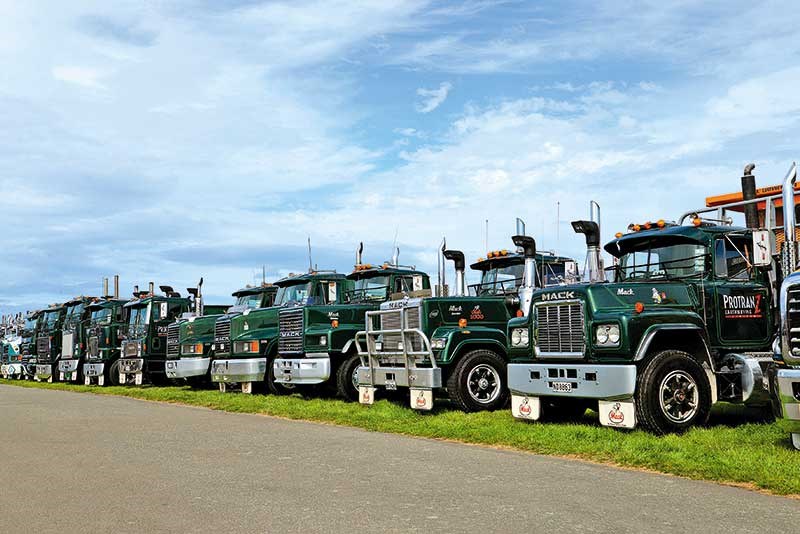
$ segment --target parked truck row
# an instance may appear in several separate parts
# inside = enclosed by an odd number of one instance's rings
[[[412,409],[431,410],[438,399],[465,411],[498,410],[510,405],[514,418],[531,422],[582,416],[588,408],[598,412],[601,425],[627,429],[640,427],[657,434],[680,432],[707,422],[713,405],[719,402],[743,404],[772,412],[800,449],[800,281],[797,226],[797,167],[793,164],[780,186],[756,189],[752,163],[746,167],[741,192],[708,198],[705,206],[674,218],[633,223],[601,248],[599,205],[591,202],[590,219],[572,222],[574,231],[584,236],[587,252],[583,273],[575,259],[539,250],[520,219],[505,248],[490,251],[469,265],[478,283],[468,286],[465,254],[441,242],[435,284],[425,272],[400,263],[397,249],[390,260],[373,264],[363,262],[363,244],[359,245],[352,271],[322,270],[310,264],[306,272],[236,290],[231,305],[204,304],[201,281],[183,295],[170,286],[135,288],[129,298],[120,297],[118,276],[112,293],[105,278],[101,297],[80,296],[33,312],[2,317],[1,377],[104,385],[183,384],[218,387],[221,392],[285,394],[322,390],[370,406],[382,395],[403,393]],[[734,213],[743,213],[744,226],[733,226]],[[454,283],[448,285],[446,274],[452,264]],[[613,260],[605,269],[602,250]]]

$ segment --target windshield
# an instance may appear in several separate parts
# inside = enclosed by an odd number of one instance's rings
[[[31,331],[35,328],[36,324],[36,319],[27,318],[25,322],[24,328],[27,330]]]
[[[543,263],[541,270],[542,274],[542,282],[544,287],[566,283],[565,274],[565,265],[562,263]]]
[[[291,304],[307,304],[312,283],[309,282],[283,286],[279,287],[275,302],[275,306],[283,306]]]
[[[524,268],[524,264],[517,264],[494,268],[483,271],[480,283],[475,288],[477,295],[516,294],[523,280]]]
[[[146,306],[142,306],[133,308],[130,310],[129,323],[129,334],[132,336],[142,335],[146,331],[146,326],[149,322],[149,315],[148,313],[150,306],[149,304]]]
[[[61,312],[60,310],[46,311],[44,323],[47,328],[52,328],[57,321]]]
[[[103,324],[107,324],[111,322],[112,311],[111,308],[103,308],[92,311],[90,320],[92,325]]]
[[[65,321],[66,325],[71,326],[79,322],[84,307],[83,303],[79,303],[69,307],[67,311],[67,315]]]
[[[391,276],[374,276],[376,277],[363,278],[356,280],[354,289],[348,292],[348,301],[383,301],[387,299],[387,294],[390,286]]]
[[[706,261],[708,254],[704,245],[695,242],[678,244],[666,246],[658,246],[658,242],[647,241],[642,243],[631,250],[620,256],[617,268],[619,281],[665,279],[678,279],[703,276],[706,271]]]
[[[248,308],[256,308],[260,307],[262,299],[262,294],[251,294],[249,295],[242,295],[238,297],[235,304],[237,307],[244,306]]]

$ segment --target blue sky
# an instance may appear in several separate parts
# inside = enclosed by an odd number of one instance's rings
[[[605,240],[632,221],[675,217],[702,204],[706,195],[737,190],[743,165],[755,161],[758,185],[776,184],[797,154],[800,117],[800,39],[790,22],[799,14],[796,2],[535,2],[496,1],[434,2],[235,2],[162,0],[157,2],[3,2],[0,7],[0,216],[3,226],[3,260],[0,264],[0,312],[28,309],[83,293],[98,293],[101,277],[121,273],[124,292],[149,281],[184,288],[204,275],[209,301],[224,302],[265,263],[270,279],[307,268],[305,239],[311,237],[318,266],[350,270],[357,242],[364,240],[366,261],[386,260],[396,234],[402,261],[435,271],[435,250],[443,235],[470,258],[484,254],[484,220],[490,219],[490,246],[509,247],[515,215],[524,218],[540,246],[584,258],[583,240],[571,233],[569,220],[586,217],[591,198],[602,204]]]

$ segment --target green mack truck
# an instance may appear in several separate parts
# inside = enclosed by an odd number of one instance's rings
[[[231,384],[239,384],[243,393],[253,393],[253,383],[266,383],[269,392],[276,394],[284,393],[291,390],[275,382],[273,375],[273,362],[277,354],[279,331],[279,313],[282,308],[290,306],[296,310],[312,304],[343,303],[346,291],[352,288],[352,283],[342,274],[331,271],[319,271],[310,268],[308,274],[292,275],[276,282],[277,291],[272,307],[254,309],[248,308],[239,313],[223,316],[216,321],[213,359],[211,366],[212,381],[219,384],[220,391],[226,391]]]
[[[615,259],[614,282],[599,281],[535,292],[529,315],[509,321],[511,363],[507,371],[514,418],[533,420],[560,414],[581,415],[587,407],[598,408],[601,425],[620,428],[642,427],[657,434],[679,432],[707,422],[712,404],[720,401],[764,407],[769,404],[768,373],[776,331],[776,285],[783,272],[775,258],[775,247],[784,231],[776,223],[775,202],[781,195],[754,199],[754,180],[747,166],[744,178],[752,178],[752,191],[743,186],[742,200],[687,213],[675,223],[663,222],[630,225],[628,234],[620,234],[604,248]],[[589,256],[599,256],[600,237],[597,225],[590,221],[575,221],[574,230],[585,235]],[[784,183],[785,219],[793,229],[793,187]],[[745,210],[747,227],[734,227],[727,212]],[[763,222],[755,208],[765,205]],[[714,220],[700,218],[705,213],[716,213]],[[591,280],[603,280],[603,275],[592,274]]]
[[[208,382],[216,320],[234,308],[244,311],[250,303],[259,308],[262,304],[271,305],[276,288],[264,285],[258,288],[246,288],[233,294],[237,299],[233,307],[222,305],[205,305],[203,301],[201,280],[196,288],[186,288],[194,298],[194,308],[192,312],[183,314],[179,320],[169,325],[167,332],[167,358],[165,364],[166,376],[171,379],[184,380],[193,385],[201,385]]]
[[[149,291],[138,291],[138,287],[134,288],[133,299],[124,305],[128,319],[128,325],[121,346],[121,355],[119,361],[119,382],[123,385],[129,384],[142,385],[146,377],[151,383],[162,384],[167,382],[165,371],[168,326],[184,313],[192,309],[192,298],[183,297],[170,286],[159,286],[163,294],[159,295],[155,294],[153,281],[149,283]]]
[[[23,328],[25,323],[21,313],[11,315],[4,315],[0,321],[0,375],[4,378],[19,378],[22,372],[21,359],[21,348],[23,337]]]
[[[97,299],[95,297],[79,296],[65,303],[66,314],[62,328],[61,347],[58,362],[58,375],[59,381],[78,381],[82,378],[83,368],[87,348],[86,341],[86,328],[88,324],[90,313],[87,306]]]
[[[790,435],[793,446],[800,451],[800,276],[798,258],[798,241],[794,232],[787,232],[781,253],[781,265],[784,272],[791,273],[781,283],[779,308],[780,314],[780,341],[776,346],[775,356],[776,364],[771,370],[770,374],[773,396],[774,413],[778,422]],[[782,203],[784,207],[784,227],[793,227],[796,223],[796,212],[785,207],[794,205],[792,195],[797,178],[797,166],[793,165],[784,182]],[[787,181],[793,186],[788,186]]]
[[[278,387],[291,388],[297,385],[314,385],[326,383],[336,390],[338,396],[350,400],[358,399],[358,383],[357,376],[360,360],[355,339],[358,332],[363,329],[366,313],[378,309],[382,303],[404,297],[417,298],[432,294],[428,275],[411,267],[399,266],[398,261],[399,249],[391,261],[378,266],[362,263],[363,245],[359,245],[355,268],[347,277],[353,286],[339,299],[319,300],[303,307],[285,308],[280,311],[278,353],[273,365],[274,380]]]
[[[518,220],[517,236],[512,239],[519,248],[515,253],[505,250],[493,251],[470,266],[480,274],[480,282],[467,290],[465,283],[465,261],[463,252],[447,249],[444,242],[440,252],[438,296],[402,296],[383,303],[379,310],[366,312],[366,330],[359,332],[357,340],[362,363],[358,370],[359,401],[363,404],[374,403],[376,387],[390,390],[409,388],[411,408],[430,411],[434,404],[434,392],[448,397],[463,411],[495,410],[505,405],[509,396],[505,383],[507,359],[506,326],[510,318],[526,308],[533,288],[575,281],[578,265],[571,259],[550,254],[537,253],[534,239],[524,235],[524,223]],[[454,261],[456,276],[454,293],[449,296],[444,275],[447,260]]]
[[[42,311],[43,317],[36,332],[36,360],[34,380],[41,381],[53,382],[57,372],[58,359],[61,348],[61,331],[67,312],[67,307],[62,304],[54,304]]]
[[[87,306],[89,317],[86,332],[86,361],[83,365],[84,385],[119,385],[119,371],[120,345],[123,338],[123,333],[127,331],[126,310],[124,306],[128,301],[119,297],[119,277],[115,274],[113,295],[108,292],[108,278],[104,279],[103,298],[95,300]]]

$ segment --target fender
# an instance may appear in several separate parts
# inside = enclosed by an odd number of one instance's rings
[[[701,327],[692,323],[670,323],[651,326],[646,332],[639,344],[633,361],[640,361],[645,357],[650,346],[656,335],[664,331],[691,331],[699,333],[705,354],[703,354],[710,367],[713,369],[713,363],[707,343]]]

